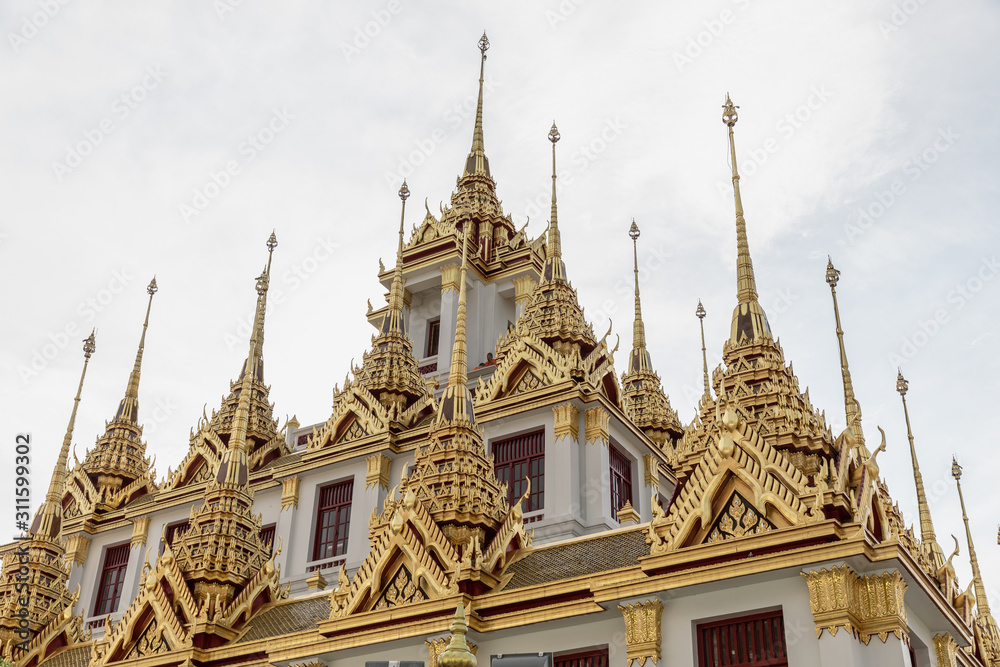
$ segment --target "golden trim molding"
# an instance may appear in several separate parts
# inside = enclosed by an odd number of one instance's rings
[[[937,661],[936,663],[938,667],[957,667],[957,657],[958,645],[950,633],[936,634],[933,639]]]
[[[74,535],[65,538],[65,559],[69,562],[73,562],[78,565],[84,565],[89,550],[90,538],[83,535]]]
[[[385,454],[380,453],[366,458],[366,489],[376,486],[380,487],[384,490],[388,490],[390,481],[391,463],[391,459]]]
[[[622,612],[626,627],[627,658],[629,667],[633,667],[636,660],[640,667],[649,659],[655,664],[661,659],[661,622],[663,607],[661,599],[656,598],[651,600],[624,606],[618,604],[618,609]]]
[[[133,527],[130,543],[131,548],[143,546],[147,543],[148,534],[150,522],[150,516],[143,516],[137,517],[132,521]]]
[[[659,487],[659,471],[658,458],[652,454],[643,455],[644,469],[644,480],[646,485],[656,489]]]
[[[554,420],[554,439],[558,439],[565,436],[571,436],[573,440],[577,440],[579,435],[579,410],[571,403],[553,406]]]
[[[281,480],[282,485],[281,502],[281,510],[292,509],[297,508],[299,495],[300,478],[296,476]]]
[[[842,626],[867,645],[873,635],[877,635],[884,643],[890,633],[902,641],[908,642],[908,628],[903,596],[908,587],[897,570],[861,577],[846,564],[835,568],[800,573],[809,588],[811,609],[813,613],[818,639],[826,629],[833,637]]]
[[[442,294],[450,291],[459,292],[459,280],[460,266],[456,263],[444,266],[440,268],[442,279],[441,288]]]
[[[601,407],[596,407],[585,412],[585,441],[587,445],[593,442],[600,442],[608,446],[610,442],[609,430],[610,414]]]
[[[532,296],[537,285],[536,281],[530,277],[524,276],[513,280],[515,295],[515,303],[516,307],[520,307],[525,306]]]

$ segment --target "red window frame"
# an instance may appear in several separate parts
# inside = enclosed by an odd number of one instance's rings
[[[126,543],[112,547],[108,547],[105,551],[99,582],[97,598],[95,602],[94,615],[104,615],[116,611],[121,595],[127,568],[130,549],[130,544]]]
[[[524,512],[529,512],[544,509],[544,462],[545,438],[543,429],[493,442],[491,447],[494,458],[494,467],[499,483],[508,485],[507,501],[511,505],[526,492],[526,477],[531,479],[531,489]]]
[[[436,318],[427,321],[427,340],[425,357],[435,356],[439,353],[440,335],[440,318]]]
[[[609,667],[609,650],[607,646],[601,648],[567,654],[557,655],[554,658],[554,667]]]
[[[696,634],[698,645],[698,667],[787,667],[788,663],[782,611],[779,610],[697,625]]]
[[[259,534],[259,540],[262,545],[266,546],[269,552],[273,552],[276,524],[271,524],[261,527]]]
[[[627,502],[632,503],[632,469],[631,460],[613,444],[609,447],[609,458],[611,501],[612,514],[616,515]]]
[[[347,550],[353,490],[353,478],[348,480],[321,487],[317,512],[313,557],[313,561],[344,555]]]

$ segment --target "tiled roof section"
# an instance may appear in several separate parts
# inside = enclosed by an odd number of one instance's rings
[[[650,555],[643,530],[633,530],[572,542],[562,545],[541,548],[509,566],[513,575],[502,590],[510,590],[624,568],[637,565],[640,557]]]
[[[278,465],[282,465],[296,463],[302,458],[303,452],[295,452],[297,453],[288,454],[284,456],[280,456],[270,461],[253,473],[255,475]]]
[[[58,652],[40,663],[40,667],[88,667],[91,655],[91,646],[89,643],[85,645],[69,648]]]
[[[143,495],[137,498],[133,501],[127,504],[131,508],[147,504],[154,501],[159,492],[154,491],[153,492]]]
[[[280,604],[264,612],[250,621],[245,633],[234,642],[238,644],[297,632],[317,627],[319,621],[327,619],[330,614],[330,601],[328,596],[322,595],[312,598]]]

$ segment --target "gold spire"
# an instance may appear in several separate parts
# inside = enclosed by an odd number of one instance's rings
[[[646,348],[646,341],[644,331],[644,324],[642,320],[641,311],[637,256],[637,241],[641,232],[633,218],[629,231],[629,235],[633,242],[634,268],[635,316],[633,328],[633,349],[629,359],[628,373],[633,373],[640,370],[651,370],[652,366],[650,356]],[[553,207],[555,194],[553,190]]]
[[[472,400],[468,387],[468,376],[466,340],[466,319],[467,315],[466,286],[468,243],[468,223],[463,227],[462,242],[462,262],[460,272],[459,300],[457,312],[455,340],[452,352],[448,384],[442,397],[441,406],[435,421],[439,424],[450,422],[467,422],[471,425],[475,423]]]
[[[253,391],[252,384],[254,377],[263,381],[262,354],[267,293],[269,285],[269,275],[273,251],[277,244],[276,235],[272,232],[267,242],[268,260],[264,271],[256,280],[256,290],[258,295],[254,323],[247,360],[244,364],[240,379],[240,393],[236,409],[233,416],[232,428],[227,449],[220,462],[216,478],[217,483],[243,487],[248,483],[247,433],[252,395]]]
[[[838,340],[844,392],[845,410],[847,425],[852,430],[859,445],[864,447],[864,440],[861,422],[861,410],[860,405],[854,394],[852,380],[847,358],[844,340],[844,333],[842,329],[836,290],[839,280],[840,271],[836,269],[832,263],[832,259],[828,255],[828,263],[825,278],[830,287],[833,301],[836,325],[836,332]]]
[[[483,104],[484,70],[486,58],[486,53],[490,44],[485,32],[479,41],[478,45],[481,52],[481,67],[479,81],[479,88],[477,109],[472,147],[467,160],[463,176],[479,175],[491,178],[488,160],[485,154],[483,135]]]
[[[135,425],[138,421],[138,390],[141,366],[147,329],[148,329],[149,317],[153,295],[158,291],[155,275],[147,287],[149,298],[141,336],[133,369],[129,377],[125,395],[116,414],[116,419],[123,419]]]
[[[403,316],[404,297],[403,299],[402,257],[404,242],[405,203],[410,194],[405,179],[398,193],[402,203],[396,263],[389,295],[389,309],[382,321],[381,333],[397,333],[401,335],[405,334],[405,324]]]
[[[707,313],[699,299],[698,305],[696,311],[696,315],[699,320],[701,333],[703,361],[704,396],[706,400],[711,398],[709,375],[707,363],[707,354],[705,341],[703,321]]]
[[[438,656],[437,663],[439,667],[477,667],[477,658],[470,650],[465,637],[468,631],[465,620],[464,603],[459,601],[451,627],[451,639],[447,649]]]
[[[54,540],[59,537],[61,526],[61,497],[65,481],[67,460],[72,439],[78,407],[80,402],[83,384],[90,357],[96,349],[95,340],[95,334],[92,330],[90,336],[83,341],[83,348],[85,360],[67,429],[64,438],[43,504],[39,507],[29,531],[32,536],[46,537]]]
[[[739,178],[733,128],[739,118],[736,109],[727,93],[726,102],[723,108],[723,122],[728,126],[733,185],[735,202],[737,237],[737,292],[738,306],[734,312],[730,343],[737,344],[743,339],[755,340],[764,337],[771,337],[770,329],[765,315],[759,303],[752,263],[749,248],[739,185]]]
[[[962,468],[953,456],[952,473],[957,485],[969,549],[969,558],[973,574],[973,581],[976,593],[977,613],[980,617],[990,616],[990,609],[987,595],[980,571],[966,510],[960,481],[962,474]]]
[[[898,369],[896,388],[902,399],[909,443],[916,491],[921,532],[921,540],[932,560],[935,572],[944,564],[945,558],[942,550],[936,539],[935,533],[915,450],[914,439],[911,428],[905,396],[908,389],[908,383]]]
[[[561,136],[554,121],[548,136],[552,146],[552,188],[550,222],[547,237],[548,244],[546,261],[543,270],[542,282],[566,282],[566,271],[561,252],[561,236],[558,228],[557,205],[556,143],[560,140]]]

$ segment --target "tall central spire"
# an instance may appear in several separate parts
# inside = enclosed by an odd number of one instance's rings
[[[825,278],[830,287],[834,306],[836,325],[836,332],[838,340],[841,366],[847,424],[852,430],[859,445],[863,447],[864,440],[861,422],[861,412],[860,405],[854,394],[852,379],[847,358],[844,340],[844,333],[842,329],[836,292],[836,288],[839,282],[840,271],[835,268],[829,256]]]
[[[727,94],[723,115],[723,120],[728,128],[736,218],[737,242],[737,293],[738,305],[734,313],[730,343],[737,344],[745,338],[751,340],[772,336],[765,314],[759,303],[752,263],[748,244],[746,226],[740,192],[734,136],[734,127],[738,119],[736,108]]]
[[[902,399],[909,443],[917,498],[922,542],[932,560],[935,572],[944,564],[945,558],[942,550],[936,539],[934,528],[914,445],[914,439],[911,428],[905,396],[908,389],[908,383],[898,370],[896,388]]]
[[[85,360],[67,429],[64,438],[43,504],[39,507],[29,531],[32,536],[56,540],[59,536],[61,528],[61,497],[65,481],[68,456],[75,426],[75,421],[81,397],[83,384],[90,358],[96,349],[94,331],[82,342]]]
[[[969,549],[969,559],[973,574],[973,581],[976,594],[976,612],[981,624],[990,635],[994,649],[1000,648],[1000,632],[994,619],[991,614],[988,598],[980,570],[967,515],[961,485],[962,468],[953,457],[952,474],[956,481],[960,500]],[[1000,656],[991,656],[995,658]]]
[[[548,239],[547,258],[544,266],[542,278],[543,282],[566,282],[566,268],[562,259],[560,234],[558,226],[557,203],[556,143],[560,140],[561,136],[554,121],[548,136],[552,146],[552,187],[550,220],[548,232]]]
[[[478,99],[472,146],[465,167],[463,176],[479,175],[491,178],[488,160],[485,153],[483,137],[483,106],[484,84],[484,71],[486,59],[486,53],[490,45],[485,30],[478,44],[481,54],[481,67],[480,71]]]
[[[155,276],[147,287],[149,298],[141,335],[133,369],[130,374],[125,394],[116,414],[116,419],[122,419],[135,425],[138,421],[138,388],[146,334],[148,326],[153,295],[158,291]]]
[[[467,306],[466,286],[468,247],[468,223],[462,229],[462,262],[460,272],[459,298],[457,312],[454,346],[452,352],[448,384],[442,397],[442,403],[435,420],[436,424],[461,423],[475,424],[475,419],[471,394],[468,388],[468,369],[466,332]]]
[[[644,324],[642,319],[638,273],[637,250],[637,241],[641,232],[633,218],[629,231],[629,235],[633,243],[634,269],[634,277],[635,317],[633,327],[633,349],[629,358],[628,373],[633,373],[640,370],[651,370],[651,359],[646,347],[646,340],[644,330]]]
[[[217,483],[239,486],[246,486],[248,479],[248,449],[247,436],[254,377],[263,382],[263,365],[262,354],[267,293],[269,285],[269,276],[273,251],[277,244],[276,236],[273,231],[267,242],[268,260],[264,271],[256,280],[257,300],[254,323],[248,355],[240,379],[240,393],[236,409],[233,416],[232,428],[227,449],[220,464],[216,479]]]
[[[404,299],[403,294],[403,262],[402,257],[404,242],[405,203],[410,194],[405,179],[398,193],[402,203],[397,252],[395,269],[389,295],[389,309],[382,321],[381,333],[393,333],[401,335],[405,335],[405,324],[403,316]]]

